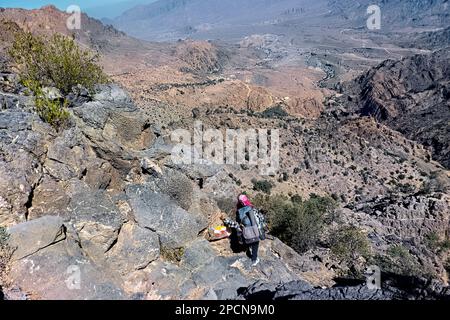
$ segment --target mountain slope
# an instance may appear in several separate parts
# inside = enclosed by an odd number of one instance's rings
[[[388,60],[359,77],[345,87],[344,92],[350,93],[355,107],[363,115],[373,116],[380,121],[403,134],[410,139],[418,141],[427,147],[431,148],[434,158],[450,169],[450,133],[449,129],[450,109],[450,54],[448,49],[443,49],[428,55],[417,55],[398,61]]]

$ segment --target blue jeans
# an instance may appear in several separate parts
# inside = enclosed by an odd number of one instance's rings
[[[251,256],[252,262],[256,262],[256,261],[258,257],[259,242],[255,242],[255,243],[249,245],[250,252]]]

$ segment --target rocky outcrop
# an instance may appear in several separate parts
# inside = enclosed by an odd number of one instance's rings
[[[166,247],[174,249],[182,247],[184,243],[194,240],[201,231],[207,226],[203,225],[196,221],[194,216],[174,204],[172,200],[168,196],[149,191],[147,186],[132,185],[127,188],[127,195],[130,199],[131,206],[133,210],[136,221],[141,226],[157,232],[160,237],[161,244]]]
[[[351,101],[345,103],[352,106],[359,114],[373,117],[400,132],[410,139],[417,141],[431,149],[434,158],[446,167],[450,169],[449,148],[449,140],[447,120],[450,116],[449,94],[450,64],[450,54],[446,48],[427,55],[417,55],[398,61],[387,60],[345,86],[345,92],[350,93],[343,98]]]
[[[341,286],[338,285],[331,288],[326,288],[314,287],[304,281],[295,281],[279,285],[267,283],[258,282],[249,287],[242,290],[239,296],[241,299],[254,300],[417,300],[450,300],[450,289],[432,283],[411,278],[399,278],[386,279],[385,285],[379,289],[374,289],[370,288],[365,284]]]

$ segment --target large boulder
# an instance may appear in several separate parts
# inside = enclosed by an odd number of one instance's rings
[[[54,244],[66,238],[65,229],[62,218],[54,216],[46,216],[41,218],[13,226],[8,229],[10,236],[8,241],[10,246],[15,249],[12,258],[14,260],[22,259],[35,253],[42,249]]]
[[[71,194],[71,200],[69,204],[69,212],[65,217],[75,228],[80,238],[82,247],[95,259],[103,259],[105,254],[117,239],[121,226],[126,220],[122,213],[108,194],[101,190],[93,191],[83,184],[76,183],[73,187],[79,186],[87,189],[76,190],[74,194]]]
[[[27,112],[7,110],[0,112],[0,179],[1,183],[0,194],[0,225],[6,226],[26,220],[28,212],[27,207],[34,189],[41,178],[42,174],[42,167],[39,159],[45,154],[46,150],[44,135],[39,132],[33,130],[36,124],[41,122],[37,116]]]
[[[117,169],[125,175],[133,166],[133,161],[137,161],[139,157],[139,152],[149,148],[155,139],[155,135],[147,117],[133,104],[127,93],[120,88],[114,85],[100,87],[98,93],[94,95],[93,100],[73,108],[74,119],[76,124],[88,139],[90,144],[95,151],[102,159],[107,160]]]
[[[10,246],[18,249],[14,252],[9,279],[32,299],[89,299],[122,299],[126,298],[121,288],[121,280],[107,266],[97,266],[84,254],[79,245],[77,237],[73,230],[65,226],[61,217],[47,216],[9,228],[10,237],[9,242]]]
[[[162,246],[169,248],[178,248],[183,247],[189,242],[195,239],[197,236],[206,226],[198,221],[195,216],[178,206],[169,196],[151,191],[149,187],[145,185],[131,185],[126,188],[126,192],[137,222],[140,226],[154,231],[159,235]]]
[[[108,262],[123,274],[127,274],[133,271],[145,268],[147,266],[152,262],[158,259],[160,254],[159,239],[158,235],[154,232],[133,223],[126,223],[121,229],[117,241],[114,245],[108,252]]]

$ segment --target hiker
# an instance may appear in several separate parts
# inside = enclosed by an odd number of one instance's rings
[[[236,222],[232,221],[228,219],[224,221],[228,226],[236,230],[238,236],[241,243],[247,245],[248,250],[252,261],[252,266],[256,266],[261,261],[258,257],[259,241],[265,239],[264,226],[265,223],[264,218],[260,212],[256,209],[245,194],[241,194],[238,198],[238,202],[236,214]]]

